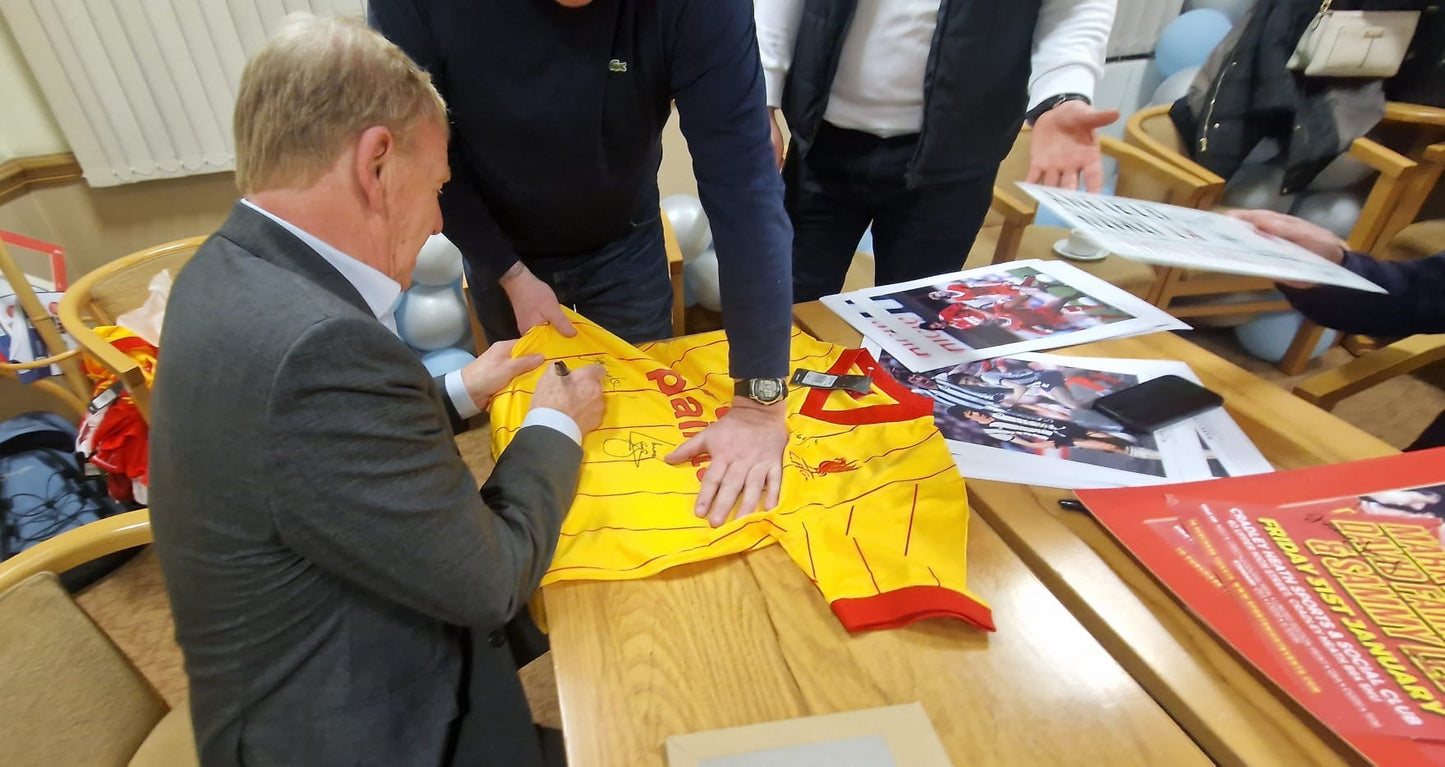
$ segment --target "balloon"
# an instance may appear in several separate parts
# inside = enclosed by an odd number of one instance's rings
[[[1069,223],[1056,213],[1053,209],[1042,204],[1040,204],[1037,209],[1033,224],[1036,226],[1069,228]]]
[[[699,301],[696,291],[691,283],[686,280],[686,272],[684,272],[683,293],[683,304],[684,308],[689,308],[698,305]]]
[[[1149,105],[1170,104],[1185,96],[1191,84],[1200,69],[1197,65],[1179,70],[1163,80],[1155,90],[1149,100]]]
[[[460,294],[449,286],[417,285],[408,290],[405,301],[396,315],[399,333],[403,339],[413,347],[424,350],[435,350],[455,345],[464,337],[469,326],[466,306]]]
[[[1341,154],[1320,171],[1308,185],[1305,191],[1340,190],[1354,187],[1372,176],[1376,171],[1370,166],[1346,154]]]
[[[870,225],[863,234],[855,250],[857,252],[874,253],[874,247],[873,233]]]
[[[712,237],[708,220],[699,200],[689,195],[673,195],[661,200],[661,206],[671,225],[685,262],[689,262],[698,257],[708,249]]]
[[[1341,191],[1321,191],[1302,194],[1292,209],[1291,214],[1326,228],[1342,239],[1347,239],[1360,215],[1362,207],[1361,201],[1352,193]]]
[[[1183,13],[1168,25],[1161,34],[1155,48],[1155,63],[1160,72],[1167,78],[1186,68],[1201,66],[1213,50],[1228,34],[1233,24],[1229,17],[1221,11],[1210,9],[1201,9]]]
[[[1254,5],[1255,0],[1186,0],[1182,10],[1186,12],[1196,10],[1208,9],[1221,12],[1233,23],[1238,22],[1249,8]]]
[[[460,280],[462,273],[462,255],[457,247],[441,234],[430,235],[420,250],[412,275],[413,284],[435,286],[444,286]]]
[[[1243,165],[1267,164],[1279,157],[1281,153],[1281,148],[1277,140],[1270,138],[1262,138],[1251,150],[1242,161]]]
[[[1303,317],[1299,312],[1288,311],[1263,314],[1235,328],[1235,336],[1246,351],[1258,358],[1273,363],[1280,362],[1302,323]],[[1332,344],[1338,335],[1336,331],[1327,330],[1310,355],[1311,360],[1318,357]]]
[[[1226,206],[1244,209],[1266,209],[1282,212],[1288,211],[1295,201],[1295,195],[1281,195],[1280,190],[1285,169],[1277,165],[1260,164],[1241,166],[1227,182],[1220,202]]]
[[[427,370],[433,377],[443,375],[459,369],[476,359],[473,355],[461,349],[450,347],[430,351],[423,355],[422,361]]]
[[[684,266],[684,288],[691,287],[700,305],[712,311],[721,311],[719,274],[717,257],[714,251],[708,250]]]

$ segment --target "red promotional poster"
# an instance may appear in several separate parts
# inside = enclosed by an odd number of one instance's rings
[[[1375,764],[1445,764],[1445,548],[1442,544],[1442,521],[1445,517],[1445,452],[1444,448],[1334,466],[1166,486],[1079,491],[1090,512],[1200,620],[1299,704]]]

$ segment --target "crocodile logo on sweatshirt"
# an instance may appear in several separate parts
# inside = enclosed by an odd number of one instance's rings
[[[628,63],[617,59],[611,59],[608,63],[609,72],[616,73],[626,73],[628,70]]]

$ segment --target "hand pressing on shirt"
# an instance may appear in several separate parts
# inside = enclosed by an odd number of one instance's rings
[[[536,325],[549,324],[556,328],[564,337],[575,337],[576,331],[562,310],[555,293],[551,287],[531,273],[521,262],[516,262],[498,281],[506,293],[514,311],[518,330],[523,334]]]
[[[460,374],[466,391],[478,408],[485,410],[496,393],[509,384],[518,376],[534,369],[540,365],[544,358],[542,354],[530,354],[519,357],[511,356],[516,340],[509,340],[490,345],[477,359],[460,369]]]
[[[1097,129],[1109,125],[1119,117],[1119,110],[1099,110],[1082,100],[1070,100],[1059,104],[1038,117],[1033,127],[1030,149],[1030,166],[1026,182],[1073,190],[1077,190],[1082,176],[1087,192],[1097,193],[1102,190],[1103,177]]]
[[[788,440],[785,402],[763,405],[745,397],[736,397],[727,413],[663,458],[668,463],[674,465],[689,461],[704,453],[710,455],[710,462],[706,468],[694,510],[696,516],[705,518],[715,528],[728,521],[736,505],[738,517],[758,511],[761,500],[763,510],[770,510],[778,504],[781,486],[783,453]]]

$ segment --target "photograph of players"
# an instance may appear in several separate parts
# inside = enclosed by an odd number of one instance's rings
[[[970,362],[923,372],[912,371],[885,350],[870,346],[883,368],[912,391],[934,400],[935,424],[946,439],[964,476],[1075,488],[1147,484],[1209,478],[1230,472],[1253,473],[1273,470],[1224,411],[1207,413],[1208,423],[1198,423],[1205,415],[1152,433],[1134,433],[1088,407],[1098,397],[1167,373],[1192,375],[1183,363],[1136,360],[1077,358],[1030,354]]]
[[[975,360],[1186,326],[1166,313],[1128,293],[1064,262],[1018,261],[910,282],[865,289],[821,299],[861,333],[878,343],[911,370],[929,370]]]

